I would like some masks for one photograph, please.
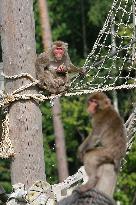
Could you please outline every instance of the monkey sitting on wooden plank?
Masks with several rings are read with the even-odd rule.
[[[97,183],[99,178],[97,174],[98,168],[102,165],[106,163],[113,163],[116,171],[118,172],[120,166],[120,162],[123,157],[125,156],[126,150],[127,139],[126,136],[126,132],[123,121],[119,115],[115,110],[111,104],[111,102],[109,98],[104,93],[100,92],[95,92],[89,97],[87,110],[92,116],[92,131],[90,134],[83,142],[80,146],[78,150],[78,155],[81,160],[84,164],[86,172],[89,178],[87,183],[79,187],[79,191],[84,192],[89,190],[92,188],[94,188]]]
[[[51,94],[57,94],[65,91],[68,90],[70,82],[69,72],[70,73],[78,73],[82,75],[84,75],[83,69],[79,68],[78,68],[72,64],[68,53],[68,44],[61,41],[57,41],[53,43],[50,49],[46,52],[41,53],[37,58],[36,63],[36,77],[40,82],[41,88],[43,88]]]

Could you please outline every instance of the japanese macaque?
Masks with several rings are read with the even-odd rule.
[[[127,140],[126,135],[126,131],[122,120],[118,113],[115,110],[111,104],[111,102],[109,98],[104,93],[100,92],[92,93],[88,100],[88,102],[87,111],[91,114],[92,118],[92,131],[89,135],[83,142],[80,146],[78,150],[78,155],[81,160],[84,164],[86,172],[89,178],[87,183],[79,187],[79,191],[84,192],[89,190],[94,187],[97,183],[99,178],[97,174],[98,174],[98,168],[102,165],[106,163],[110,163],[114,164],[115,170],[116,171],[118,171],[120,166],[120,162],[123,157],[124,157],[126,150],[126,144]]]
[[[53,43],[50,49],[46,52],[41,53],[37,58],[36,63],[36,76],[37,78],[40,82],[41,88],[43,88],[47,90],[50,94],[57,94],[65,91],[68,90],[70,82],[69,72],[70,73],[77,73],[84,74],[83,70],[78,68],[72,64],[70,58],[68,54],[68,44],[61,41],[57,41]]]

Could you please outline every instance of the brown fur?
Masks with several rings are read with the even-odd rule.
[[[41,53],[37,58],[36,63],[36,76],[39,81],[40,79],[40,82],[41,88],[45,88],[49,93],[53,94],[57,94],[65,91],[68,90],[70,81],[69,73],[80,73],[81,71],[82,70],[78,68],[72,64],[70,58],[68,54],[68,44],[61,41],[57,41],[53,43],[50,49],[46,52]],[[64,52],[64,55],[63,55],[61,60],[57,60],[54,55],[53,50],[53,49],[57,47],[59,47],[63,48]],[[56,71],[59,66],[63,66],[63,67],[65,71],[63,72],[58,72]]]
[[[125,155],[126,149],[126,131],[122,120],[118,113],[117,113],[113,107],[110,102],[110,100],[104,93],[98,92],[94,93],[89,97],[88,102],[88,107],[89,105],[89,101],[94,100],[97,102],[95,111],[92,115],[92,131],[91,133],[80,146],[78,151],[80,159],[83,160],[84,165],[86,171],[89,178],[88,182],[80,187],[80,191],[86,191],[94,187],[97,183],[98,178],[97,173],[98,167],[103,164],[108,163],[112,163],[116,166],[115,167],[116,172],[119,169],[120,161],[123,157]]]

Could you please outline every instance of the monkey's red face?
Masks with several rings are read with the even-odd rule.
[[[61,60],[64,54],[64,49],[61,47],[55,47],[53,51],[54,57],[55,55],[56,60]]]
[[[87,111],[91,114],[95,114],[97,110],[98,106],[98,101],[95,99],[90,99],[88,103]]]

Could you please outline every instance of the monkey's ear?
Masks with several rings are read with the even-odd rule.
[[[68,49],[68,43],[64,43],[64,45],[66,49],[67,51]]]
[[[111,106],[111,100],[108,98],[107,97],[104,101],[105,105],[105,107],[107,107]]]
[[[106,108],[111,106],[111,100],[109,98],[105,98],[107,99],[100,100],[98,104],[99,105],[99,109],[104,110],[102,109],[106,109]]]

